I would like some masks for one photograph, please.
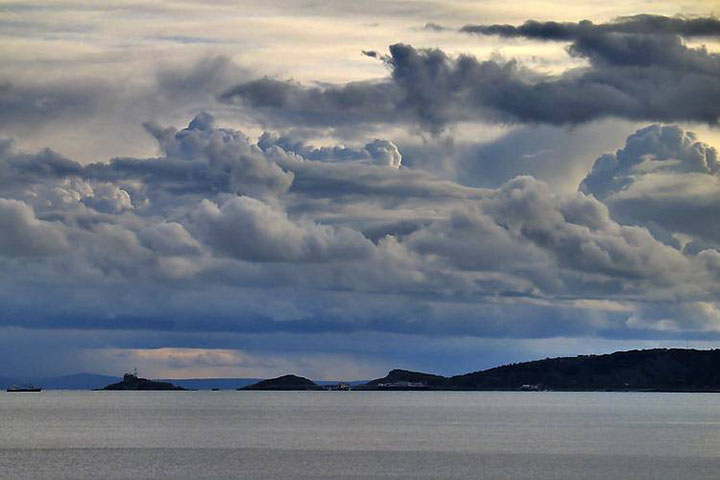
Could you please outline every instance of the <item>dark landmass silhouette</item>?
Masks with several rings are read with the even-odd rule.
[[[153,381],[141,378],[128,381],[116,377],[86,373],[42,378],[32,377],[0,377],[0,387],[4,389],[13,384],[31,383],[45,389],[162,390],[200,389],[277,390],[313,390],[332,389],[342,383],[354,390],[547,390],[570,391],[637,391],[720,392],[720,349],[709,350],[677,349],[634,350],[601,355],[585,355],[555,358],[506,365],[451,377],[399,369],[391,370],[387,376],[366,382],[313,381],[296,375],[290,375],[264,380],[247,378],[179,379]]]
[[[397,389],[470,390],[545,390],[568,391],[657,391],[720,392],[720,350],[664,349],[650,349],[619,352],[601,355],[585,355],[547,359],[506,365],[462,375],[447,377],[403,370],[393,370],[386,377],[374,380],[356,389],[371,390]]]
[[[184,390],[186,389],[168,382],[154,381],[139,377],[134,374],[125,374],[122,381],[105,386],[102,390],[121,391],[171,391]]]
[[[279,377],[260,381],[260,382],[237,389],[239,390],[321,390],[324,388],[309,379],[290,374]]]

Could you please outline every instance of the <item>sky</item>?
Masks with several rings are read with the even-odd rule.
[[[654,347],[714,348],[720,345],[720,131],[720,3],[708,1],[574,1],[558,9],[556,2],[292,0],[60,1],[0,1],[0,313],[0,375],[40,376],[82,372],[117,374],[136,368],[145,377],[269,377],[293,372],[315,379],[370,379],[399,367],[449,375],[530,359]]]

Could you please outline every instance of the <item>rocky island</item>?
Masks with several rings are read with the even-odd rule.
[[[254,384],[243,387],[237,390],[318,390],[322,390],[323,387],[306,378],[290,374],[279,377],[260,381]]]
[[[172,391],[185,390],[185,389],[168,382],[154,381],[139,377],[138,377],[136,373],[125,373],[122,381],[108,385],[100,390],[117,391]]]

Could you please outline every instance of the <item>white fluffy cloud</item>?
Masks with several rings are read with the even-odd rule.
[[[615,153],[602,155],[596,161],[591,171],[580,186],[581,191],[596,196],[608,205],[614,217],[622,222],[646,226],[668,243],[681,247],[686,246],[696,252],[707,246],[720,246],[720,228],[716,220],[715,207],[720,200],[720,166],[717,149],[698,140],[693,133],[672,125],[652,125],[636,132],[628,138],[626,145]]]
[[[628,189],[648,174],[669,174],[677,178],[681,174],[694,174],[717,175],[720,170],[718,154],[714,147],[698,141],[694,133],[686,131],[675,125],[651,125],[640,130],[629,136],[625,146],[615,153],[604,154],[597,159],[591,171],[580,186],[581,191],[592,194],[601,199]]]

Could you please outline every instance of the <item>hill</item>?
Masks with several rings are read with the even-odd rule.
[[[371,390],[392,388],[415,389],[420,388],[442,390],[547,390],[590,391],[720,391],[720,350],[662,349],[628,351],[602,355],[586,355],[556,358],[506,365],[467,374],[447,377],[403,370],[392,370],[386,377],[369,382],[361,388]]]
[[[451,377],[448,382],[455,388],[486,389],[518,389],[526,386],[539,389],[562,390],[645,390],[668,391],[720,391],[720,350],[654,349],[620,352],[603,355],[586,355],[542,360],[503,366],[477,372]]]

